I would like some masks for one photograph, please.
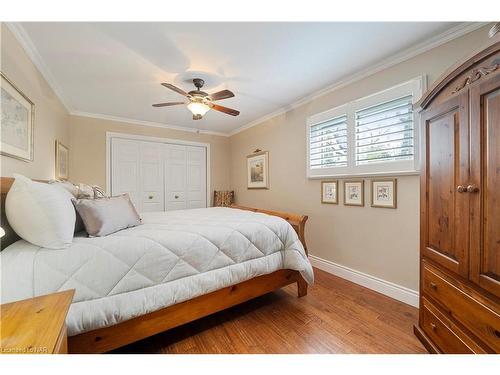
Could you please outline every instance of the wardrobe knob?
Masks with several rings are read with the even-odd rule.
[[[466,187],[462,185],[458,185],[456,189],[458,193],[463,193],[467,192],[467,188]]]
[[[431,329],[434,331],[436,331],[437,327],[434,323],[430,323]]]
[[[472,184],[467,186],[467,192],[471,193],[475,193],[479,192],[479,188],[476,185]]]
[[[437,286],[434,282],[430,282],[430,286],[433,290],[437,290]]]
[[[180,197],[177,195],[175,195],[174,198],[177,199]]]

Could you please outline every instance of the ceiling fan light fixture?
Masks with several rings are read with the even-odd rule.
[[[201,119],[210,109],[210,107],[206,104],[201,102],[197,102],[193,101],[188,104],[187,107],[191,112],[193,115],[193,119]]]

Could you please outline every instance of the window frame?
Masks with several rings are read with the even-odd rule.
[[[425,89],[426,83],[425,76],[418,77],[367,96],[349,102],[331,109],[309,116],[306,122],[306,174],[308,179],[315,179],[337,177],[380,176],[414,175],[419,174],[421,154],[420,149],[421,139],[420,115],[415,111],[413,112],[414,138],[414,160],[390,161],[370,164],[356,165],[356,156],[355,135],[356,127],[355,113],[360,110],[412,94],[412,104],[417,103]],[[347,166],[314,169],[310,167],[310,128],[316,124],[343,115],[347,115],[347,131],[348,149]]]

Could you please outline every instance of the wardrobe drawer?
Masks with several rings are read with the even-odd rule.
[[[440,303],[448,314],[461,323],[485,343],[497,352],[500,352],[500,315],[474,298],[458,287],[445,280],[444,276],[440,275],[424,263],[423,266],[423,290],[424,294],[433,298]]]
[[[442,315],[438,317],[438,310],[428,302],[423,299],[422,323],[421,321],[422,328],[433,342],[443,353],[454,354],[467,354],[474,353],[474,351],[466,345],[458,335],[453,331],[451,322]]]

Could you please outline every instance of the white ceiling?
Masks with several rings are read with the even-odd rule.
[[[17,27],[35,50],[58,92],[71,112],[82,112],[219,132],[227,133],[269,114],[283,109],[302,98],[429,39],[454,27],[458,23],[335,23],[20,23]],[[240,116],[234,117],[210,110],[201,121],[193,121],[190,113],[184,106],[160,108],[152,108],[153,103],[183,100],[181,96],[161,86],[160,82],[171,82],[187,91],[194,88],[187,80],[199,76],[206,81],[205,91],[212,92],[227,88],[233,91],[236,97],[218,103],[241,111]]]

